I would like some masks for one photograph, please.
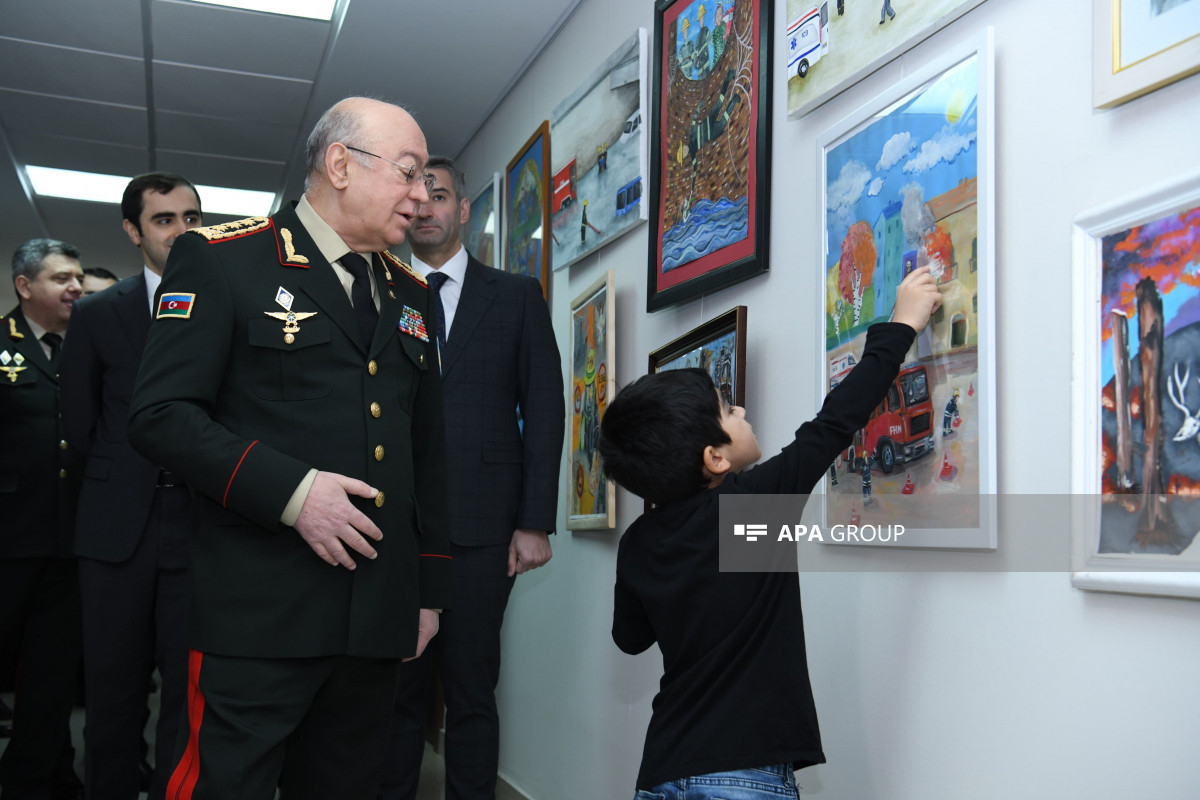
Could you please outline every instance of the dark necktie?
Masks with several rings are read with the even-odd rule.
[[[41,337],[42,342],[46,343],[50,349],[49,359],[51,366],[57,367],[59,354],[63,340],[62,336],[56,333],[48,332]]]
[[[353,276],[354,280],[351,291],[351,300],[360,331],[360,338],[364,346],[369,348],[378,322],[378,312],[373,301],[367,261],[360,255],[352,252],[340,258],[340,263]]]
[[[436,316],[436,329],[439,351],[444,347],[446,340],[445,312],[440,292],[442,287],[449,280],[448,276],[438,271],[434,271],[425,276],[433,293]]]

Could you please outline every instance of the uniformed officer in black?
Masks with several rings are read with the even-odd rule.
[[[0,633],[0,642],[19,635],[19,670],[11,740],[0,760],[0,794],[7,800],[52,797],[55,764],[67,743],[81,650],[79,591],[71,545],[80,472],[78,456],[63,437],[59,409],[58,359],[73,304],[82,295],[80,252],[70,244],[52,239],[33,239],[20,246],[12,258],[13,279],[20,305],[0,320]]]
[[[426,194],[426,140],[412,117],[398,106],[350,97],[326,112],[308,139],[309,186],[296,209],[184,233],[173,242],[132,404],[129,436],[135,448],[197,490],[190,550],[189,679],[186,726],[168,788],[169,798],[272,798],[278,781],[288,800],[368,798],[380,774],[399,660],[422,653],[450,596],[443,418],[431,297],[423,278],[385,251],[402,241]]]

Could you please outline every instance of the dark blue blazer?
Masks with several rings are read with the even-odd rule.
[[[75,302],[60,366],[63,422],[67,437],[86,459],[75,530],[75,554],[110,563],[121,562],[131,556],[141,537],[153,501],[159,468],[132,448],[126,433],[131,398],[151,322],[145,277],[141,274]]]
[[[536,279],[509,274],[486,266],[469,255],[464,283],[447,342],[441,354],[446,433],[451,543],[472,546],[508,543],[517,527],[553,531],[556,527],[559,472],[565,429],[565,405],[560,359],[548,307]]]

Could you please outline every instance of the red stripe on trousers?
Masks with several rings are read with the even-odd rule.
[[[199,733],[205,705],[204,697],[198,684],[203,655],[201,651],[189,650],[187,718],[189,727],[188,743],[183,756],[173,772],[168,784],[166,795],[169,800],[191,800],[199,774]]]

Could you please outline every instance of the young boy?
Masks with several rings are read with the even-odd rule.
[[[609,477],[659,506],[637,519],[620,540],[612,638],[623,651],[636,655],[658,642],[665,663],[637,781],[637,800],[700,800],[735,796],[739,799],[798,797],[793,770],[825,761],[807,669],[798,580],[794,574],[718,572],[718,515],[720,494],[808,494],[886,393],[916,335],[942,300],[928,267],[914,271],[898,287],[893,322],[871,326],[861,361],[830,394],[816,418],[802,426],[782,452],[751,471],[740,473],[762,455],[743,408],[724,404],[707,373],[696,368],[648,375],[625,387],[610,405],[601,424],[599,447]]]

